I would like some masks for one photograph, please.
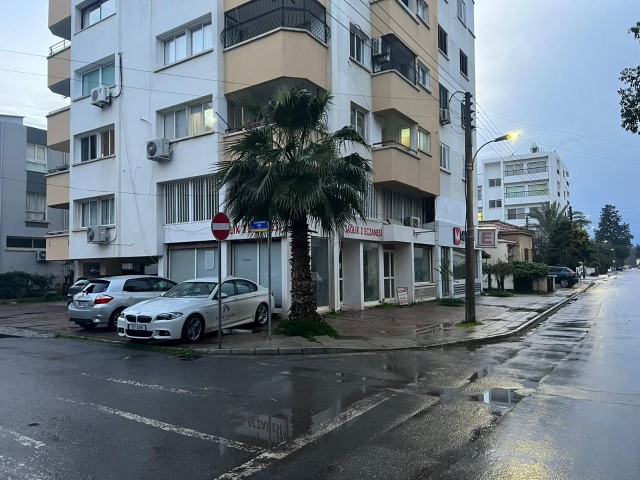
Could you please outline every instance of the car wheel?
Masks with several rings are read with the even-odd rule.
[[[91,322],[83,322],[79,324],[83,329],[87,330],[91,330],[95,328],[96,326],[97,325]]]
[[[254,321],[255,325],[260,326],[264,326],[268,321],[268,307],[266,303],[261,303],[258,307],[255,314]]]
[[[125,308],[120,308],[115,310],[114,311],[109,318],[107,327],[112,330],[117,330],[117,326],[118,318],[120,314],[124,309]]]
[[[569,281],[566,279],[561,279],[560,282],[561,287],[565,288],[569,287]]]
[[[196,316],[190,316],[185,322],[183,326],[182,333],[182,339],[190,343],[194,343],[201,339],[204,332],[204,325],[203,321],[200,317]]]

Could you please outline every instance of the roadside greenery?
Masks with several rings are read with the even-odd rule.
[[[633,133],[640,134],[640,66],[626,68],[621,71],[620,81],[626,86],[618,90],[620,97],[620,110],[622,122],[622,128]],[[636,40],[640,41],[640,22],[638,22],[628,31],[633,35]]]
[[[516,261],[511,262],[513,266],[514,286],[514,292],[529,292],[533,290],[533,280],[548,276],[548,266],[544,264],[531,262]]]
[[[461,299],[449,298],[440,298],[436,300],[436,303],[441,306],[456,307],[461,307],[465,305],[465,301]]]
[[[312,317],[300,317],[295,319],[291,318],[279,321],[274,330],[274,333],[289,336],[301,336],[306,338],[313,341],[316,335],[326,335],[334,338],[338,338],[338,332],[328,323],[322,319],[319,321]]]
[[[41,297],[55,292],[54,275],[43,275],[35,274],[19,271],[8,272],[0,273],[0,299],[19,299],[29,297]]]

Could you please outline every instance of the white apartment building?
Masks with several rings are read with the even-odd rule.
[[[211,169],[224,155],[223,148],[255,120],[237,105],[237,98],[247,92],[264,101],[281,85],[299,85],[315,91],[330,91],[335,96],[328,120],[330,131],[351,124],[366,138],[372,149],[360,153],[371,159],[374,168],[373,193],[368,204],[367,221],[350,225],[336,238],[315,234],[310,250],[319,309],[361,308],[396,298],[396,287],[408,287],[410,301],[453,295],[464,296],[464,246],[453,233],[465,228],[464,137],[460,116],[461,90],[475,94],[473,2],[469,0],[295,0],[226,0],[218,2],[157,0],[50,0],[49,29],[64,39],[49,52],[49,85],[52,91],[70,97],[70,107],[49,115],[50,147],[70,152],[70,170],[48,176],[48,188],[67,195],[55,200],[57,208],[68,208],[70,231],[50,240],[47,255],[74,261],[77,274],[118,274],[131,271],[163,274],[179,281],[194,277],[236,275],[267,284],[267,242],[238,228],[220,245],[213,239],[209,221],[220,208],[221,194],[213,189]],[[272,246],[272,280],[278,309],[289,310],[289,240],[277,231]],[[441,275],[443,265],[454,271],[454,277]],[[217,265],[217,248],[221,248],[222,265]]]
[[[481,220],[502,220],[518,226],[527,226],[530,221],[530,214],[544,204],[556,202],[562,207],[570,205],[570,192],[569,171],[565,163],[557,153],[540,151],[537,145],[533,144],[528,154],[516,155],[505,158],[488,158],[480,159],[480,170],[478,174],[478,214]]]

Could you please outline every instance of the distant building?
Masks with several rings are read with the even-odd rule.
[[[507,221],[518,226],[526,226],[529,221],[530,214],[543,205],[556,202],[562,207],[570,204],[569,169],[556,152],[542,152],[537,145],[533,144],[529,154],[517,155],[506,158],[486,158],[480,160],[477,191],[478,205],[478,219],[483,220],[498,220]]]
[[[483,247],[484,252],[491,257],[484,260],[488,264],[494,264],[499,261],[507,262],[510,261],[532,261],[533,236],[533,232],[509,223],[497,220],[491,221],[479,221],[479,228],[493,228],[497,230],[497,244],[495,248]]]
[[[47,148],[47,131],[23,125],[23,116],[0,115],[0,237],[1,241],[0,256],[0,272],[19,271],[41,274],[54,274],[61,283],[65,274],[63,262],[51,262],[46,256],[46,235],[50,230],[66,230],[67,216],[62,212],[47,208],[45,175],[50,170],[64,165],[66,158],[63,153],[53,152]]]

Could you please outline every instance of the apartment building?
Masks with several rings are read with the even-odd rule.
[[[49,85],[52,91],[71,98],[70,108],[50,114],[51,147],[70,153],[70,169],[48,177],[48,187],[67,194],[54,205],[68,210],[70,232],[51,239],[51,251],[74,262],[77,274],[116,274],[126,271],[157,273],[179,280],[201,276],[238,275],[267,284],[267,242],[235,227],[228,240],[218,245],[210,231],[210,219],[220,208],[221,194],[214,189],[210,168],[224,156],[223,147],[256,121],[237,101],[248,92],[264,102],[281,85],[299,85],[314,92],[329,91],[335,96],[328,120],[330,131],[351,124],[366,138],[371,148],[360,152],[372,161],[374,172],[372,193],[367,203],[367,221],[347,226],[344,233],[334,238],[316,233],[310,246],[319,309],[360,308],[396,298],[396,287],[408,287],[410,301],[464,293],[464,242],[459,234],[465,227],[464,139],[460,107],[464,90],[475,94],[473,4],[472,0],[251,0],[197,1],[50,0],[49,28],[62,39],[49,53]],[[289,239],[276,231],[272,245],[272,279],[277,307],[287,311],[289,303]],[[222,265],[217,265],[217,248],[221,248]],[[453,267],[454,275],[441,275]]]
[[[46,235],[48,231],[65,229],[66,216],[60,212],[47,207],[45,174],[48,170],[62,168],[67,158],[62,154],[47,149],[47,131],[23,125],[23,116],[0,115],[0,237],[2,242],[0,250],[0,272],[21,271],[45,275],[52,274],[61,284],[65,273],[64,266],[61,262],[53,262],[46,254]]]
[[[570,192],[569,171],[565,163],[557,153],[541,151],[537,145],[533,144],[528,154],[516,155],[504,158],[500,157],[480,159],[480,170],[478,174],[478,215],[481,220],[502,220],[521,227],[530,224],[530,214],[545,204],[556,202],[562,207],[570,205]]]

